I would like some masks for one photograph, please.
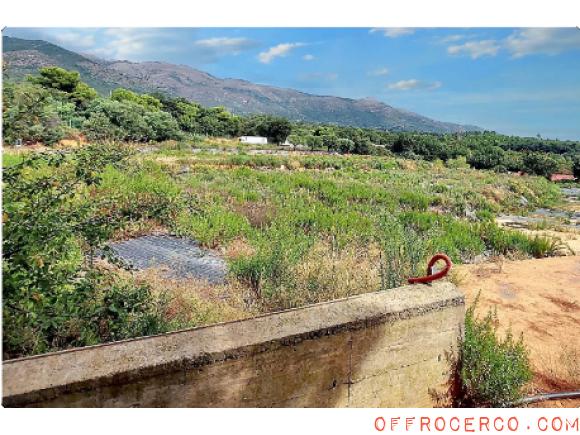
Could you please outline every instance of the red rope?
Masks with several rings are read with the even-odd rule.
[[[428,264],[427,269],[427,276],[413,278],[409,278],[408,281],[410,284],[423,283],[431,282],[442,278],[447,275],[450,270],[452,266],[452,261],[446,254],[438,253],[432,257]],[[440,260],[442,260],[446,263],[446,267],[442,270],[434,274],[432,273],[432,269],[435,263]]]

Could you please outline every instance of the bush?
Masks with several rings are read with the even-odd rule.
[[[154,135],[153,128],[144,120],[145,109],[141,106],[135,103],[128,101],[121,102],[113,100],[97,100],[87,109],[87,113],[92,114],[102,113],[109,121],[113,125],[121,132],[121,140],[142,142],[150,140]]]
[[[173,139],[181,139],[182,135],[177,122],[169,113],[157,111],[159,112],[147,112],[144,117],[146,122],[150,125],[153,131],[152,140],[157,141],[163,141]]]
[[[13,143],[18,140],[28,143],[41,142],[49,145],[57,142],[65,136],[65,130],[62,120],[59,115],[59,103],[52,97],[48,91],[37,85],[29,83],[23,83],[15,85],[7,84],[3,92],[3,127],[4,139],[6,143]]]
[[[381,232],[382,254],[380,265],[381,289],[383,290],[397,287],[401,285],[410,277],[423,274],[423,268],[426,257],[431,250],[429,239],[410,226],[404,226],[391,216],[385,216],[380,223]]]
[[[530,152],[523,155],[523,166],[525,171],[531,173],[542,176],[549,177],[558,171],[560,165],[554,156],[546,153],[542,153]]]
[[[88,119],[84,121],[82,128],[86,133],[87,140],[95,141],[102,141],[113,140],[121,138],[123,135],[121,130],[110,122],[109,118],[103,113],[91,113]]]
[[[123,171],[110,167],[103,170],[102,181],[94,194],[97,199],[109,199],[113,201],[112,207],[120,218],[133,221],[145,219],[153,219],[165,224],[172,222],[180,209],[181,203],[181,190],[173,181],[170,176],[166,173],[155,163],[146,161],[141,165],[130,165]]]
[[[508,230],[498,227],[494,222],[485,222],[480,228],[481,236],[487,247],[497,254],[503,255],[507,255],[515,253],[521,253],[526,254],[535,258],[542,258],[556,255],[561,251],[566,251],[570,249],[567,245],[560,240],[537,235],[532,237],[515,230]]]
[[[472,153],[468,160],[469,164],[478,169],[492,169],[502,164],[504,157],[505,153],[503,149],[496,146],[492,146],[484,145],[475,148]]]
[[[229,271],[231,275],[251,289],[253,293],[252,298],[257,299],[265,310],[276,310],[296,307],[297,300],[295,296],[296,286],[296,278],[292,268],[301,260],[312,244],[312,239],[295,231],[290,227],[284,226],[280,227],[274,224],[268,233],[258,234],[255,241],[256,253],[251,256],[237,258],[230,263]]]
[[[176,219],[176,230],[179,234],[194,238],[204,246],[214,248],[225,242],[232,240],[237,237],[243,236],[251,232],[251,227],[247,218],[231,211],[218,204],[211,204],[199,209],[195,209],[191,212],[184,212],[178,215]]]
[[[94,193],[100,183],[103,168],[111,164],[120,164],[127,152],[118,146],[90,146],[70,153],[32,154],[4,171],[3,268],[3,355],[8,358],[120,339],[162,331],[163,324],[157,313],[158,301],[150,295],[148,288],[119,280],[115,275],[94,269],[87,258],[126,222],[110,206],[108,197],[90,194],[84,199],[83,194],[89,192]]]
[[[496,325],[497,321],[496,315],[491,311],[482,319],[476,318],[474,312],[476,303],[468,309],[465,320],[465,335],[461,342],[458,369],[460,389],[456,402],[457,406],[472,407],[490,406],[495,407],[506,407],[521,398],[525,384],[531,380],[532,375],[528,359],[528,354],[523,342],[523,336],[516,341],[509,330],[504,339],[498,338]]]
[[[580,155],[577,155],[573,157],[573,173],[574,177],[579,178],[580,178]]]
[[[468,169],[469,165],[465,156],[458,156],[457,158],[448,160],[446,164],[448,168],[453,169]]]
[[[337,148],[339,152],[343,154],[353,152],[355,143],[351,140],[346,138],[339,138],[337,141]]]
[[[425,211],[429,206],[431,202],[431,198],[424,194],[418,191],[404,191],[400,196],[399,201],[402,207],[408,208],[412,210]]]

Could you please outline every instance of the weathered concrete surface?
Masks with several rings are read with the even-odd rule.
[[[445,391],[450,374],[446,355],[456,347],[464,319],[464,298],[450,283],[437,283],[432,286],[419,285],[372,293],[244,320],[138,339],[3,362],[3,405],[10,406],[154,407],[331,407],[340,406],[363,407],[427,407],[433,405],[432,391]]]

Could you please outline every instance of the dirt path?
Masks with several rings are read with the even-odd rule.
[[[459,277],[462,282],[460,288],[466,295],[468,306],[472,303],[480,290],[481,292],[477,313],[484,314],[491,308],[497,308],[500,330],[504,330],[511,325],[513,332],[518,335],[523,332],[525,342],[530,351],[530,357],[535,374],[532,389],[547,392],[580,389],[580,255],[536,260],[514,261],[473,265],[463,265],[457,267]],[[576,402],[571,406],[580,406],[580,400],[567,402]]]

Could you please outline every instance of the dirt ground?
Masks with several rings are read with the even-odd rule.
[[[490,309],[497,309],[500,332],[510,327],[515,334],[523,333],[525,343],[529,349],[534,377],[529,393],[580,390],[580,256],[571,256],[519,261],[498,261],[484,264],[456,266],[460,289],[465,293],[468,305],[472,304],[479,291],[481,293],[476,313],[483,315]],[[545,403],[540,406],[580,406],[580,400],[570,400],[557,403]]]

